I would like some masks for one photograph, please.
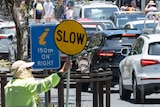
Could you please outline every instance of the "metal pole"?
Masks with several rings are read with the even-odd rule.
[[[70,82],[70,69],[67,73],[67,84],[66,89],[67,87],[66,92],[66,107],[68,107],[68,102],[69,94]],[[69,60],[71,60],[71,56],[69,56]]]
[[[49,95],[48,94],[50,93],[46,92],[45,93],[45,107],[48,107],[49,103]],[[44,70],[45,73],[44,74],[48,75],[48,71],[46,70]]]

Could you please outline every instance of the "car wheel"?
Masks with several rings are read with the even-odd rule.
[[[135,103],[140,103],[141,102],[142,103],[144,101],[145,97],[144,93],[144,89],[140,89],[142,90],[138,89],[136,77],[134,77],[133,84],[133,99]]]
[[[82,83],[82,90],[83,92],[87,92],[89,88],[90,83]]]
[[[122,76],[120,76],[119,79],[119,93],[120,97],[122,100],[126,100],[130,99],[131,95],[131,91],[129,90],[124,89],[122,80]]]

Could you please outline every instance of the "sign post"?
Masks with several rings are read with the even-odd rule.
[[[82,25],[79,23],[73,20],[64,20],[66,21],[62,21],[56,28],[54,34],[54,40],[56,44],[59,49],[59,50],[68,55],[69,55],[69,59],[71,59],[70,57],[73,55],[79,54],[84,48],[86,44],[87,40],[87,37],[86,32]],[[70,82],[69,84],[70,78],[70,71],[68,71],[67,76],[67,85],[66,102],[66,107],[68,107],[69,88]]]

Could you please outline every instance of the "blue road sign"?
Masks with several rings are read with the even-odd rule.
[[[45,24],[40,24],[36,25],[31,25],[30,28],[30,33],[31,37],[30,35],[31,51],[31,60],[35,63],[33,67],[33,69],[59,69],[60,65],[60,60],[59,51],[55,43],[54,44],[54,40],[53,37],[56,26],[57,25]]]

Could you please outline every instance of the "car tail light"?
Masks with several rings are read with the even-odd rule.
[[[104,51],[99,51],[98,54],[100,56],[109,56],[110,57],[114,55],[115,51],[111,50],[102,50]]]
[[[142,67],[145,66],[157,64],[159,64],[159,61],[155,60],[145,59],[141,59],[141,65]]]
[[[1,35],[0,34],[0,39],[3,39],[5,37]]]

